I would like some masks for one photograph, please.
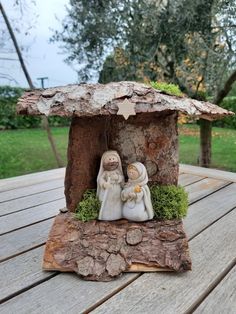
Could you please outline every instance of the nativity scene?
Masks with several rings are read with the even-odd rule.
[[[145,84],[124,81],[105,84],[83,84],[26,91],[18,102],[18,113],[33,115],[54,115],[71,117],[68,151],[68,163],[66,168],[65,185],[66,208],[60,210],[55,219],[48,238],[43,259],[43,269],[70,272],[75,272],[82,278],[87,280],[110,281],[125,272],[171,271],[182,272],[192,269],[187,237],[185,233],[182,220],[187,214],[188,201],[186,192],[178,184],[178,138],[177,121],[179,112],[192,117],[212,120],[224,117],[232,113],[208,102],[202,102],[184,97],[170,95]]]

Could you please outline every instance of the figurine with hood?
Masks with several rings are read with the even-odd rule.
[[[146,168],[141,162],[136,162],[129,165],[127,169],[128,181],[125,186],[121,194],[121,197],[124,202],[123,209],[123,217],[131,221],[145,221],[153,219],[154,214],[149,187],[147,186],[148,181],[148,177]]]
[[[101,202],[101,207],[99,213],[99,220],[104,220],[108,221],[117,220],[122,218],[122,206],[121,193],[122,187],[124,183],[124,179],[120,157],[116,151],[111,150],[104,153],[101,159],[100,167],[97,179],[97,196]]]

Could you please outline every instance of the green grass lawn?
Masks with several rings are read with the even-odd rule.
[[[220,169],[230,171],[236,172],[236,130],[223,128],[214,127],[212,134],[212,162],[211,167]],[[197,165],[198,158],[199,154],[199,126],[195,125],[181,125],[179,128],[180,139],[179,140],[180,162],[193,165]]]
[[[56,168],[57,166],[48,140],[46,131],[39,129],[23,129],[21,130],[9,130],[0,132],[0,178],[4,178],[26,174]],[[62,158],[66,162],[66,153],[68,138],[68,128],[52,128],[52,132],[56,142],[57,146]]]
[[[21,175],[34,172],[47,170],[57,167],[48,141],[46,131],[39,129],[26,129],[22,130],[9,130],[0,132],[0,178],[4,178]],[[236,172],[236,130],[217,128],[213,128],[212,167]],[[199,127],[196,125],[182,125],[179,127],[180,139],[180,162],[188,164],[197,165],[199,150]],[[62,157],[66,165],[66,152],[68,140],[68,128],[52,128],[52,130],[57,146]]]

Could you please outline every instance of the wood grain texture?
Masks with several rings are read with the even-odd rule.
[[[20,314],[27,314],[31,313],[38,314],[54,313],[59,314],[65,313],[74,314],[83,313],[98,303],[114,294],[132,281],[137,278],[137,274],[126,274],[117,280],[105,283],[99,282],[95,283],[81,280],[75,275],[69,274],[61,274],[53,278],[12,299],[1,305],[1,314],[17,313]]]
[[[81,116],[108,115],[117,114],[118,108],[118,104],[128,98],[130,103],[135,104],[135,113],[147,112],[178,111],[193,116],[202,117],[206,119],[215,119],[235,114],[208,102],[202,102],[197,100],[184,97],[178,97],[165,94],[145,84],[128,81],[122,82],[113,82],[106,84],[77,84],[51,88],[26,91],[18,102],[17,110],[19,114],[38,115]]]
[[[28,187],[17,188],[12,191],[13,190],[8,191],[0,192],[0,203],[19,198],[31,195],[50,190],[54,190],[54,189],[63,187],[64,185],[64,178],[60,179],[58,179],[45,182],[36,184],[30,186],[30,188]]]
[[[232,208],[236,207],[236,184],[232,184],[215,193],[195,203],[188,208],[188,214],[184,221],[184,227],[186,232],[189,237],[191,237],[200,232],[205,228],[218,219],[222,216],[229,212]]]
[[[65,207],[65,202],[64,198],[59,200],[58,200],[48,203],[41,205],[36,206],[32,208],[27,209],[23,211],[17,212],[11,215],[8,215],[0,217],[0,234],[1,234],[12,231],[12,230],[24,227],[25,226],[53,217],[59,213],[59,209]]]
[[[49,230],[52,224],[52,219],[47,220],[15,231],[1,236],[0,243],[0,261],[1,261],[37,246],[42,244],[46,242]]]
[[[20,291],[45,279],[49,277],[54,273],[50,272],[43,272],[41,268],[41,263],[44,246],[40,247],[20,255],[7,261],[0,263],[1,284],[0,287],[0,302],[4,299]]]
[[[219,170],[210,168],[206,168],[195,166],[190,165],[180,164],[180,169],[181,173],[184,173],[196,175],[208,177],[232,182],[236,182],[236,173]]]
[[[204,179],[204,177],[202,176],[188,174],[182,173],[181,175],[180,173],[178,180],[178,184],[182,186],[186,186],[188,185]]]
[[[210,194],[215,191],[229,184],[229,182],[215,179],[210,178],[206,178],[202,180],[192,184],[185,187],[186,192],[190,193],[189,194],[189,201],[190,203],[194,202],[198,200],[206,195]]]
[[[62,187],[51,191],[47,191],[36,194],[23,197],[19,199],[14,199],[7,202],[1,203],[0,204],[0,216],[2,216],[8,214],[12,214],[12,213],[43,204],[56,200],[64,198],[64,188]]]
[[[94,313],[120,313],[121,310],[124,313],[163,313],[167,314],[191,312],[192,307],[206,294],[210,288],[225,271],[228,265],[235,260],[235,243],[236,231],[235,226],[236,210],[227,215],[204,231],[190,242],[190,248],[193,261],[193,271],[179,275],[167,273],[151,273],[143,275],[123,290],[107,301],[95,310]],[[222,245],[222,239],[224,239],[224,245]]]
[[[0,180],[0,192],[11,190],[15,189],[20,187],[29,186],[43,182],[45,182],[58,179],[64,179],[65,175],[65,168],[57,168],[59,169],[54,169],[46,171],[34,173],[16,177],[11,178],[3,179]]]
[[[199,314],[207,313],[210,314],[220,313],[223,314],[236,314],[236,265],[234,267],[225,277],[219,284],[199,306],[194,313]],[[235,257],[236,255],[236,249],[235,251]]]

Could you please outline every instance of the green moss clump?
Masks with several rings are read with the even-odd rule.
[[[76,210],[75,217],[76,218],[84,222],[86,222],[92,220],[98,219],[99,211],[101,206],[101,202],[99,200],[96,195],[96,190],[91,189],[84,192],[82,200],[79,203]]]
[[[182,97],[185,95],[181,92],[180,87],[174,84],[163,82],[157,82],[151,81],[150,84],[153,88],[157,89],[170,95],[179,96],[177,97]]]
[[[171,185],[169,186],[161,186],[153,185],[150,189],[151,193],[151,197],[154,211],[154,219],[179,219],[185,217],[187,213],[188,203],[188,195],[185,191],[183,187]]]

